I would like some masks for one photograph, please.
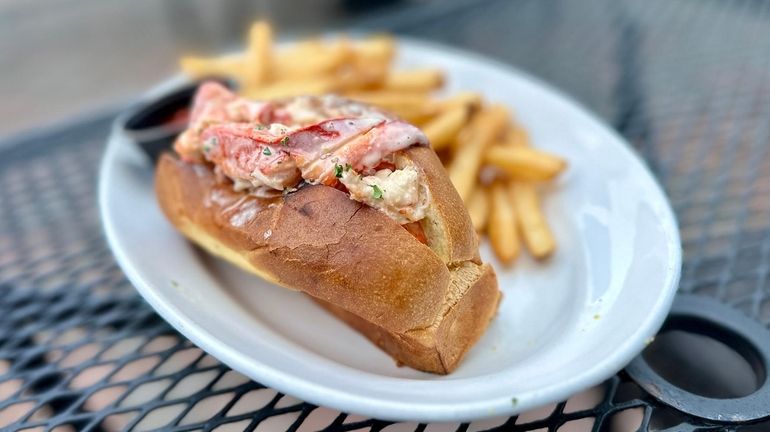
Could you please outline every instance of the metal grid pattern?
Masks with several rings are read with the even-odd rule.
[[[465,424],[393,424],[316,407],[266,388],[221,365],[175,332],[140,299],[115,265],[101,235],[95,200],[96,171],[111,115],[0,144],[0,428],[13,431],[136,430],[198,431],[275,430],[385,431],[498,430],[528,431],[643,430],[710,431],[738,430],[740,426],[706,424],[660,405],[622,374],[570,400],[511,418],[500,418]],[[521,2],[487,1],[472,7],[461,5],[399,20],[399,14],[375,25],[480,51],[507,60],[565,89],[617,127],[645,157],[662,182],[679,217],[685,253],[681,290],[710,296],[734,306],[770,327],[770,154],[770,3],[748,0],[719,2],[690,0],[612,1],[526,0]],[[770,422],[739,430],[770,430]]]

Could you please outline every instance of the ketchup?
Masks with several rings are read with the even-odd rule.
[[[186,124],[189,119],[190,112],[189,108],[182,108],[165,117],[161,122],[162,124],[171,125],[182,124]]]

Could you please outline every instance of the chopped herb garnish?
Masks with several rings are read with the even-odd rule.
[[[382,199],[383,197],[383,191],[376,185],[371,185],[371,186],[373,189],[373,193],[372,195],[374,199]]]
[[[350,171],[352,167],[351,164],[347,163],[345,165],[345,172],[346,172]]]
[[[266,126],[262,124],[257,124],[259,125],[256,125],[254,129],[257,130],[263,130],[267,128]]]
[[[283,145],[287,145],[289,140],[289,138],[287,135],[280,140],[280,144]]]
[[[178,287],[179,285],[177,281],[175,280],[171,280],[170,283],[172,287]]]
[[[217,145],[218,141],[216,137],[210,137],[204,142],[203,147],[203,151],[205,152],[209,152],[213,147]]]
[[[342,165],[336,164],[335,163],[334,172],[336,178],[340,178],[342,177],[343,167]]]
[[[272,154],[271,150],[267,147],[264,147],[263,152],[263,154],[268,156],[272,155]]]

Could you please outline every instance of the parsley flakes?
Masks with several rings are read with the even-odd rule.
[[[263,152],[264,155],[268,156],[272,155],[272,153],[270,149],[268,147],[264,147]]]
[[[338,164],[335,164],[334,170],[334,174],[336,178],[342,178],[343,168],[343,166]]]
[[[218,140],[216,136],[212,136],[205,141],[203,145],[203,152],[208,153],[212,148],[218,144]]]
[[[383,199],[383,191],[376,185],[371,185],[371,186],[373,189],[372,195],[374,199]]]
[[[280,140],[280,144],[285,146],[286,145],[287,145],[289,141],[289,137],[287,135]]]

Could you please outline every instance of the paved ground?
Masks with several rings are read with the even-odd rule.
[[[280,1],[229,0],[214,2],[199,0],[34,0],[0,0],[0,124],[0,137],[124,101],[173,72],[180,53],[193,50],[216,50],[238,43],[248,22],[259,16],[267,16],[279,24],[282,31],[298,29],[313,30],[334,21],[339,9],[332,5],[340,1],[293,0],[290,5]]]

